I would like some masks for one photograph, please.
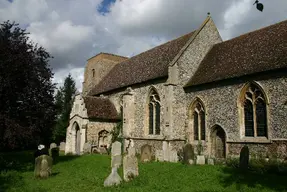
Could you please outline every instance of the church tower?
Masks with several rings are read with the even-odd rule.
[[[129,58],[121,56],[105,53],[100,53],[87,60],[87,63],[85,69],[83,87],[82,93],[85,97],[93,87],[99,83],[104,76],[108,74],[113,67],[117,64]]]

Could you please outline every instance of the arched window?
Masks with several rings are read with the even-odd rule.
[[[95,69],[92,69],[92,77],[95,77]]]
[[[202,103],[199,99],[195,99],[197,100],[193,103],[191,110],[192,114],[191,119],[193,123],[193,126],[194,140],[205,140],[205,111]]]
[[[248,85],[248,86],[244,88],[245,91],[243,92],[244,96],[242,104],[243,104],[244,114],[244,118],[245,136],[248,137],[267,137],[267,117],[266,100],[262,90],[256,85],[252,83]]]
[[[160,103],[160,99],[158,94],[153,88],[150,92],[149,97],[148,109],[149,127],[149,134],[152,135],[159,135],[160,133],[160,112],[161,108]]]

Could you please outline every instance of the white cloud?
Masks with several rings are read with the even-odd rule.
[[[183,0],[179,1],[171,0],[117,0],[110,8],[110,12],[103,15],[97,12],[102,0],[87,0],[84,2],[77,0],[59,0],[55,1],[41,0],[14,0],[12,4],[4,0],[0,1],[0,21],[8,20],[14,20],[22,25],[28,25],[27,31],[31,32],[30,38],[34,41],[45,47],[54,57],[51,61],[51,65],[54,70],[55,74],[54,82],[62,82],[64,77],[70,72],[77,81],[77,87],[80,89],[83,77],[83,69],[86,63],[86,59],[100,52],[109,52],[126,56],[132,56],[178,36],[189,32],[198,28],[203,21],[207,17],[207,12],[211,12],[212,17],[224,39],[228,39],[246,32],[286,19],[287,5],[287,0],[263,1],[265,8],[263,12],[257,11],[251,0],[219,0],[215,1],[207,0]]]

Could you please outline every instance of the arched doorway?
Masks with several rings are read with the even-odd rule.
[[[75,122],[73,126],[73,128],[75,132],[75,137],[74,135],[75,139],[74,137],[75,143],[75,154],[80,155],[80,149],[81,137],[80,128],[77,122]]]
[[[226,136],[225,132],[222,127],[218,126],[220,125],[215,125],[211,130],[211,153],[213,157],[218,158],[225,158],[226,156]]]

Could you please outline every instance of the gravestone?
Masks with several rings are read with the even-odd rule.
[[[35,159],[35,167],[34,174],[36,178],[47,178],[51,175],[52,171],[52,167],[53,161],[52,157],[51,157],[47,155],[41,155]]]
[[[207,165],[214,165],[214,159],[210,158],[209,158],[207,163],[209,164]]]
[[[121,155],[122,151],[121,152],[122,148],[121,146],[123,145],[119,142],[117,141],[112,144],[111,157],[111,167],[120,167],[122,162],[122,153]]]
[[[241,149],[240,154],[239,168],[244,170],[248,169],[249,159],[249,149],[247,145],[246,145]]]
[[[50,149],[56,148],[57,146],[57,144],[55,143],[51,143],[50,145]]]
[[[104,182],[104,186],[106,187],[120,184],[122,180],[117,171],[118,168],[120,167],[121,163],[122,160],[120,159],[122,158],[121,151],[121,143],[117,141],[112,144],[111,155],[111,163],[112,171],[109,176],[108,176]]]
[[[85,143],[83,147],[83,151],[86,155],[87,153],[90,154],[91,153],[91,149],[92,147],[90,143]]]
[[[61,142],[60,145],[60,151],[65,151],[65,144],[66,146],[65,142]]]
[[[116,167],[112,167],[112,171],[110,175],[108,176],[104,182],[104,187],[115,186],[113,185],[118,185],[120,184],[122,180],[117,171],[118,168]]]
[[[151,148],[151,146],[147,144],[145,146],[144,144],[141,148],[141,160],[142,162],[146,162],[151,161],[152,157]]]
[[[196,164],[199,165],[204,165],[205,163],[205,159],[204,155],[197,155],[196,158]]]
[[[128,154],[125,155],[123,159],[123,171],[124,179],[125,181],[129,181],[138,176],[139,175],[138,168],[138,161],[136,156],[135,155],[135,148],[129,148],[128,150]]]
[[[190,144],[186,144],[183,148],[183,163],[186,164],[190,164],[191,161],[190,160],[194,161],[194,149],[192,145]]]

